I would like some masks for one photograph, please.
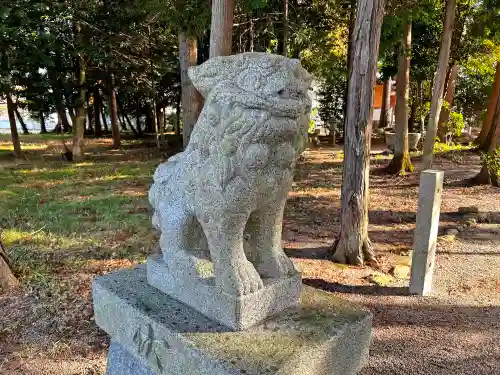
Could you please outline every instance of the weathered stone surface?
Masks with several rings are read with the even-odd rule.
[[[116,341],[112,341],[108,353],[108,363],[105,375],[156,375],[149,367],[149,366],[138,358],[129,353],[127,350]]]
[[[410,287],[409,291],[413,294],[425,295],[431,292],[433,272],[435,263],[435,255],[439,223],[441,199],[443,184],[444,173],[442,171],[426,170],[421,173],[419,192],[419,197],[416,226],[414,240],[414,247],[411,271]],[[453,239],[456,237],[450,235]]]
[[[148,283],[178,300],[187,304],[200,312],[204,315],[221,323],[234,330],[241,330],[249,327],[289,307],[299,303],[301,291],[301,275],[297,272],[285,278],[277,279],[263,279],[264,287],[251,294],[240,296],[230,295],[220,291],[215,285],[213,270],[208,261],[202,265],[201,261],[198,266],[198,273],[194,274],[183,269],[168,269],[160,255],[153,255],[148,258],[147,267],[147,273]]]
[[[458,229],[454,228],[450,228],[446,230],[445,234],[447,235],[451,235],[455,236],[458,235],[459,231]]]
[[[264,287],[262,278],[271,279],[286,278],[297,271],[282,249],[281,238],[283,212],[287,195],[291,188],[296,161],[304,147],[308,128],[311,103],[308,93],[311,77],[301,66],[299,61],[276,55],[261,53],[245,53],[238,55],[213,58],[199,66],[191,68],[189,75],[194,85],[205,98],[205,104],[185,151],[171,158],[156,169],[149,197],[154,210],[153,223],[161,232],[161,247],[166,265],[172,269],[179,268],[188,271],[196,268],[197,261],[192,254],[193,250],[209,251],[214,267],[216,287],[228,295],[244,295],[253,293]]]
[[[458,213],[463,214],[478,214],[479,212],[479,208],[475,206],[467,206],[465,207],[459,207],[458,209]]]
[[[273,375],[345,375],[356,374],[367,360],[371,331],[371,313],[331,294],[308,287],[304,287],[301,305],[292,308],[245,331],[232,332],[225,327],[210,320],[191,308],[166,295],[147,283],[145,266],[140,266],[131,270],[125,270],[96,278],[93,285],[95,318],[98,325],[112,336],[113,342],[117,342],[132,356],[148,366],[155,375]],[[122,350],[109,357],[118,363],[110,363],[109,375],[118,375],[113,369],[126,362]],[[119,375],[150,375],[146,372],[124,372]]]

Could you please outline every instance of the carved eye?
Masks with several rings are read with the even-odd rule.
[[[284,94],[284,89],[282,89],[278,91],[277,94],[281,96],[282,95]]]

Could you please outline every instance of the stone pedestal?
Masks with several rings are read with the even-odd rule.
[[[147,264],[147,275],[148,283],[168,295],[184,303],[197,310],[206,316],[234,330],[240,330],[245,329],[289,307],[299,303],[301,288],[301,276],[298,272],[286,278],[273,280],[263,280],[264,288],[254,293],[242,296],[231,296],[219,290],[215,285],[215,277],[209,265],[204,271],[197,274],[190,273],[188,268],[181,268],[171,269],[164,264],[161,254],[149,256]]]
[[[332,295],[309,287],[303,287],[300,303],[243,331],[231,331],[228,327],[208,318],[192,308],[170,297],[148,283],[146,266],[139,267],[96,278],[93,284],[95,318],[98,325],[112,337],[112,343],[109,354],[107,375],[242,375],[343,375],[356,374],[367,360],[371,334],[371,317],[370,313]]]

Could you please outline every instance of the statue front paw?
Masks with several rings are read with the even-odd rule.
[[[261,255],[260,261],[257,267],[257,270],[261,277],[266,278],[278,279],[279,278],[284,278],[297,273],[297,271],[293,263],[289,258],[283,251],[282,248],[265,254]]]
[[[227,294],[240,296],[253,293],[263,288],[263,283],[258,273],[252,264],[246,260],[228,263],[224,266],[219,275],[216,276],[217,283],[222,290]]]

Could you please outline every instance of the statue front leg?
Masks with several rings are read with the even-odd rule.
[[[222,211],[219,216],[214,212],[210,212],[210,219],[205,221],[202,225],[207,239],[212,261],[214,266],[216,285],[224,292],[231,295],[245,295],[255,292],[263,287],[262,281],[258,273],[252,264],[246,258],[243,247],[243,233],[248,216],[247,214],[238,214],[228,215]]]
[[[247,225],[248,245],[247,254],[262,278],[282,278],[288,276],[297,272],[292,262],[284,252],[282,246],[282,227],[283,213],[286,200],[282,200],[275,206],[262,209],[251,214]]]

